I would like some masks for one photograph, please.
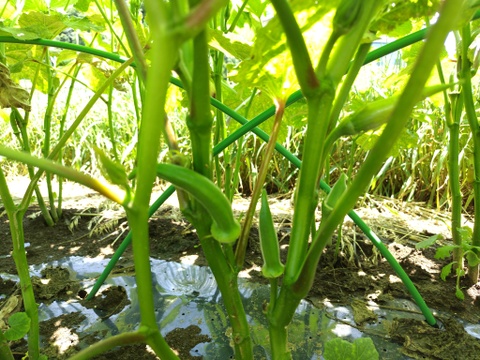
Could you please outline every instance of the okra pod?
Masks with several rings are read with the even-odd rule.
[[[272,279],[272,278],[276,278],[282,275],[284,271],[284,266],[281,262],[279,244],[268,202],[265,188],[262,192],[260,216],[259,215],[260,238],[260,242],[263,261],[262,273],[264,277]]]
[[[181,166],[170,164],[159,164],[157,167],[157,175],[161,178],[168,181],[177,187],[189,193],[204,207],[211,217],[213,222],[210,230],[213,238],[222,243],[234,243],[240,235],[240,224],[235,218],[232,211],[230,202],[216,185],[206,177],[190,169]]]
[[[397,102],[400,95],[396,95],[389,98],[379,100],[369,103],[359,111],[347,117],[339,123],[337,127],[332,132],[329,137],[334,141],[341,137],[341,136],[354,135],[370,130],[375,130],[387,122]],[[447,89],[455,84],[443,84],[425,88],[419,101]]]

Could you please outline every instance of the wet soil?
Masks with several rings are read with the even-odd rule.
[[[455,277],[451,276],[444,281],[440,279],[440,271],[449,261],[434,258],[437,245],[417,251],[414,244],[434,234],[443,234],[445,238],[442,243],[447,244],[449,235],[445,225],[448,215],[424,210],[418,205],[392,204],[390,200],[372,201],[359,209],[360,215],[376,232],[413,281],[429,306],[442,312],[440,328],[430,327],[425,322],[399,318],[389,324],[391,340],[403,345],[402,352],[412,358],[431,359],[455,359],[460,353],[462,359],[477,359],[480,348],[480,341],[468,335],[457,320],[461,319],[476,324],[480,321],[480,284],[473,284],[465,277],[460,281],[466,299],[460,300],[455,297]],[[381,307],[393,299],[411,299],[410,295],[391,267],[379,254],[375,247],[350,221],[346,221],[340,238],[336,235],[318,264],[315,282],[306,300],[321,308],[326,301],[350,305],[354,311],[356,324],[361,330],[365,323],[380,321],[364,304],[371,300]],[[42,264],[74,255],[89,258],[109,258],[127,234],[127,221],[120,210],[85,196],[81,201],[66,202],[61,217],[55,226],[47,227],[38,209],[32,207],[23,219],[29,265]],[[46,267],[39,276],[32,279],[37,301],[47,303],[60,299],[73,299],[94,310],[100,319],[106,319],[122,310],[130,302],[123,287],[109,287],[90,301],[84,300],[86,293],[64,268]],[[182,217],[177,208],[166,204],[150,219],[151,257],[175,261],[190,255],[196,255],[195,265],[207,266],[194,230]],[[63,359],[77,352],[74,340],[80,338],[87,343],[95,343],[105,334],[83,336],[78,328],[83,318],[79,311],[41,322],[40,328],[44,343],[44,351],[50,359]],[[175,329],[166,335],[166,340],[179,354],[182,359],[201,359],[189,353],[197,344],[214,340],[200,334],[200,329],[193,324],[185,328]],[[289,200],[272,198],[273,211],[282,250],[281,258],[285,262],[291,224]],[[21,296],[17,283],[0,277],[0,321],[22,308]],[[16,274],[15,265],[11,255],[12,247],[8,218],[4,212],[0,218],[0,235],[3,243],[0,249],[0,274]],[[262,262],[257,229],[253,227],[245,263],[252,281],[268,283],[260,274]],[[133,345],[116,349],[94,359],[156,359],[155,355],[144,345]],[[132,272],[132,250],[128,248],[114,272]],[[18,341],[12,345],[16,358],[21,359],[26,350],[25,341]],[[62,339],[63,355],[58,354],[59,349],[48,345],[55,338]],[[240,206],[236,208],[240,214],[244,211],[247,199],[238,199]]]

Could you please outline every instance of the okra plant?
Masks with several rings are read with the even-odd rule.
[[[146,342],[161,359],[178,359],[161,334],[155,319],[150,263],[148,222],[150,197],[156,177],[172,183],[177,189],[181,211],[196,229],[202,249],[219,287],[232,329],[232,341],[236,359],[254,359],[249,325],[238,287],[238,274],[243,268],[248,236],[256,204],[261,197],[260,224],[261,247],[264,260],[262,274],[270,280],[272,292],[265,313],[269,326],[271,357],[276,360],[291,358],[288,336],[288,328],[297,307],[310,290],[321,254],[345,216],[364,192],[399,137],[415,104],[431,92],[425,85],[440,55],[447,34],[462,22],[469,3],[461,0],[444,0],[438,9],[439,17],[431,29],[404,88],[398,96],[367,106],[364,110],[344,119],[339,118],[351,87],[365,58],[376,22],[390,2],[373,0],[352,0],[309,2],[278,0],[257,3],[262,14],[266,8],[275,15],[271,22],[281,24],[286,42],[277,34],[279,46],[262,50],[271,51],[272,61],[254,63],[256,54],[245,55],[245,47],[233,46],[225,35],[233,31],[242,17],[247,1],[238,9],[226,0],[145,1],[147,27],[143,28],[138,21],[138,2],[132,0],[130,10],[123,0],[115,0],[116,5],[128,46],[122,50],[131,58],[110,77],[92,101],[96,101],[126,67],[134,61],[141,102],[141,118],[136,149],[136,169],[130,176],[118,159],[115,148],[109,154],[96,150],[108,183],[63,165],[57,160],[63,146],[83,117],[70,126],[52,150],[46,140],[43,159],[0,145],[0,155],[39,168],[26,195],[30,197],[42,171],[75,181],[91,188],[124,207],[131,230],[141,321],[137,330],[110,337],[79,352],[73,359],[87,359],[120,345]],[[234,79],[253,82],[252,100],[258,89],[268,95],[275,107],[275,117],[260,169],[254,185],[251,205],[241,225],[233,215],[230,202],[234,180],[227,164],[213,158],[212,140],[221,141],[226,133],[226,118],[219,112],[212,116],[211,95],[217,101],[227,100],[222,78],[225,58],[221,48],[234,52],[243,60]],[[296,187],[292,227],[286,263],[280,262],[278,242],[264,189],[265,179],[290,94],[299,86],[305,100],[307,128],[303,146],[302,163]],[[319,202],[318,191],[332,144],[340,138],[380,127],[384,126],[382,134],[353,179],[349,181],[342,175],[322,204],[323,217],[319,227],[315,225],[314,214]],[[26,313],[31,320],[29,336],[29,356],[34,359],[40,358],[38,342],[38,317],[29,279],[20,222],[27,208],[13,204],[3,172],[0,172],[0,192],[10,219],[17,219],[11,229],[18,252],[14,255],[24,294]],[[165,110],[172,71],[181,79],[188,107],[186,122],[190,143],[190,156],[179,151],[178,142]],[[304,36],[304,30],[329,13],[333,15],[330,32],[320,52],[311,50],[320,47]],[[170,151],[170,163],[157,164],[163,137]],[[307,10],[311,13],[305,24],[297,22],[296,13]],[[248,74],[249,61],[257,70],[264,66],[272,72]],[[234,155],[227,149],[223,160],[230,161]],[[146,33],[149,40],[142,45],[142,38]],[[132,9],[137,9],[137,17],[133,16]],[[291,58],[292,67],[285,69]]]

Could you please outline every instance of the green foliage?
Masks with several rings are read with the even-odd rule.
[[[371,338],[360,338],[356,339],[351,343],[340,338],[336,338],[325,342],[323,355],[326,360],[374,360],[379,359],[379,355],[375,347]]]
[[[172,351],[165,345],[155,322],[148,265],[148,209],[156,163],[169,154],[170,161],[183,165],[161,164],[156,168],[159,177],[174,184],[180,190],[182,211],[195,227],[210,266],[214,272],[232,323],[236,355],[251,353],[249,330],[236,280],[243,263],[233,247],[241,228],[223,191],[210,179],[213,167],[211,148],[212,117],[209,102],[209,73],[213,70],[217,99],[250,118],[284,101],[301,85],[309,101],[300,101],[286,110],[279,139],[304,160],[302,170],[307,186],[298,186],[299,191],[307,190],[296,204],[294,226],[281,291],[276,290],[276,278],[283,275],[284,269],[279,257],[279,246],[265,192],[261,195],[260,230],[265,276],[272,279],[272,291],[268,311],[274,359],[288,355],[286,330],[299,299],[307,294],[325,243],[373,176],[381,186],[389,176],[402,186],[404,177],[416,178],[419,140],[439,130],[432,125],[434,114],[417,113],[402,131],[399,144],[388,154],[379,152],[378,139],[390,136],[384,143],[388,149],[401,131],[392,131],[394,124],[406,124],[410,107],[396,107],[389,95],[415,72],[414,85],[407,87],[417,98],[428,74],[416,65],[420,53],[414,49],[406,58],[409,68],[398,76],[391,77],[388,91],[381,90],[346,104],[344,109],[353,114],[340,122],[341,135],[363,135],[338,141],[332,158],[342,174],[323,204],[323,225],[316,230],[312,217],[317,201],[318,184],[326,158],[325,139],[336,124],[329,115],[340,80],[359,44],[374,35],[364,35],[371,29],[397,36],[415,28],[436,9],[438,1],[409,1],[385,2],[383,9],[374,1],[355,1],[275,0],[271,2],[278,16],[273,16],[270,2],[262,0],[236,3],[217,1],[145,1],[148,13],[146,20],[141,18],[140,1],[132,1],[129,8],[117,11],[112,2],[84,0],[34,0],[12,4],[6,12],[10,18],[0,22],[0,35],[10,35],[17,39],[55,38],[66,30],[76,33],[75,43],[86,43],[91,48],[130,57],[133,51],[138,67],[144,60],[149,64],[147,82],[132,71],[104,89],[100,99],[105,105],[90,111],[84,124],[77,125],[75,112],[82,107],[82,101],[111,78],[116,65],[103,59],[104,53],[76,55],[79,50],[57,51],[38,46],[5,44],[0,58],[11,67],[12,81],[27,80],[34,98],[41,98],[32,106],[40,116],[25,114],[25,129],[17,117],[12,118],[13,129],[7,133],[11,139],[23,131],[22,145],[31,145],[33,154],[50,155],[41,151],[39,144],[49,149],[48,143],[69,134],[68,144],[51,156],[65,166],[1,146],[3,153],[10,157],[81,182],[116,199],[124,198],[107,192],[99,182],[72,169],[102,173],[113,184],[130,191],[127,171],[137,165],[138,182],[131,202],[124,202],[135,245],[134,253],[142,322],[140,331],[129,335],[151,345],[159,357],[176,360]],[[218,178],[231,169],[230,159],[234,158],[242,175],[243,188],[251,188],[263,156],[264,144],[249,133],[237,144],[237,149],[224,151],[215,168]],[[358,339],[353,344],[337,339],[325,344],[325,358],[374,359],[379,356],[370,339]],[[264,188],[288,191],[295,185],[297,171],[275,156],[269,165],[271,176]],[[186,93],[166,90],[173,69],[185,82]],[[220,115],[215,119],[220,139],[237,128],[229,118],[225,129]],[[70,82],[75,104],[51,92]],[[371,108],[379,104],[371,101],[380,96],[381,115],[359,111],[361,102],[368,102]],[[462,247],[470,264],[478,264],[477,247]],[[347,185],[346,179],[356,173],[360,185]],[[336,58],[341,63],[334,75],[327,73]],[[333,30],[342,36],[338,42],[327,43]],[[423,67],[430,69],[436,59],[424,57]],[[160,143],[161,131],[168,135],[168,147]],[[268,121],[261,127],[270,134],[273,121]],[[375,175],[386,155],[391,155],[379,174]],[[68,132],[72,119],[77,127],[73,134]],[[443,248],[439,255],[449,254],[454,248]],[[398,99],[408,104],[408,92]],[[358,166],[366,160],[373,159],[370,166]],[[352,151],[347,160],[341,149]],[[209,13],[224,4],[228,4],[217,13]],[[396,164],[397,168],[389,174],[389,164]],[[454,263],[442,273],[446,278]],[[25,105],[28,93],[21,92]],[[396,114],[397,122],[386,120]],[[172,127],[165,126],[166,114]],[[434,244],[430,239],[420,247]],[[304,140],[308,121],[309,136]],[[463,270],[457,268],[457,281]],[[426,123],[431,130],[422,131]],[[443,44],[437,39],[437,49]]]
[[[13,314],[8,318],[8,322],[9,328],[5,330],[4,335],[7,340],[12,341],[18,340],[24,337],[28,332],[30,328],[30,319],[25,312],[18,312]]]
[[[415,247],[417,249],[424,249],[429,247],[433,245],[437,240],[442,239],[443,239],[443,236],[441,234],[437,234],[432,236],[416,244]]]

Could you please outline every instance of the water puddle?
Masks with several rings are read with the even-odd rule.
[[[213,340],[200,343],[189,352],[193,356],[203,355],[205,359],[216,360],[233,359],[233,351],[230,345],[228,317],[222,303],[221,296],[210,268],[151,259],[155,297],[156,319],[164,336],[178,328],[186,329],[193,324],[200,329],[200,335],[205,335]],[[374,303],[363,304],[363,312],[356,308],[354,301],[351,306],[342,306],[325,301],[317,307],[306,301],[301,302],[296,312],[294,320],[290,328],[289,339],[293,347],[293,359],[322,359],[322,344],[337,337],[350,341],[363,337],[371,337],[382,359],[411,359],[399,353],[400,346],[391,342],[387,335],[387,327],[395,317],[423,320],[423,317],[413,303],[403,300],[396,300],[387,306],[380,308]],[[40,322],[75,312],[81,312],[84,318],[75,330],[80,334],[102,334],[103,337],[137,329],[140,319],[138,301],[134,275],[117,274],[110,277],[100,291],[116,285],[125,288],[129,303],[121,312],[105,315],[95,308],[87,308],[78,300],[54,301],[49,304],[41,303],[39,309]],[[254,343],[255,359],[269,359],[267,324],[262,309],[269,296],[269,287],[240,278],[240,287],[252,333],[252,338]],[[80,281],[82,288],[89,291],[93,285],[93,280],[104,268],[108,261],[78,257],[71,257],[60,261],[55,261],[47,266],[67,268],[71,279]],[[480,325],[464,324],[466,331],[475,338],[480,338]],[[47,265],[31,267],[32,275],[40,276]]]

